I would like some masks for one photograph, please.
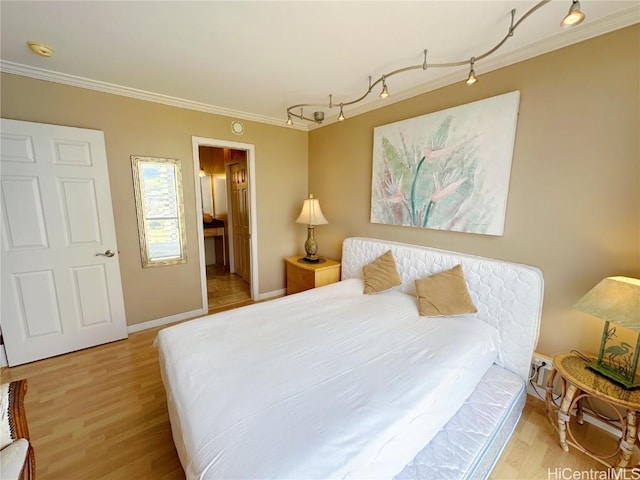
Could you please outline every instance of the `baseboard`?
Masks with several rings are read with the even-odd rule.
[[[258,295],[258,300],[265,300],[280,296],[284,296],[286,293],[286,289],[278,289],[280,290],[276,290],[269,292],[263,293]]]
[[[207,314],[207,309],[199,309],[190,311],[144,322],[128,326],[126,331],[129,333],[133,333],[181,321],[205,315]]]

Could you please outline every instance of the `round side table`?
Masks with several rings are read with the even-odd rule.
[[[640,414],[640,390],[628,390],[587,367],[587,362],[578,355],[569,353],[555,355],[553,362],[553,368],[549,376],[546,387],[546,402],[549,419],[558,432],[560,444],[564,451],[568,451],[569,444],[607,466],[623,468],[628,467],[633,451],[637,434],[638,418]],[[612,426],[620,431],[620,440],[617,450],[610,454],[598,454],[581,445],[572,434],[569,423],[571,412],[575,410],[577,422],[582,425],[584,410],[583,400],[589,397],[596,398],[612,407],[619,417],[617,420],[605,418],[594,412],[590,412],[600,420]],[[562,388],[561,402],[559,409],[553,401],[554,381],[557,373],[560,377]],[[619,410],[626,411],[624,416]]]

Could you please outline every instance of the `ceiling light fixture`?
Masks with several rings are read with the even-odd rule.
[[[476,83],[478,81],[474,70],[475,57],[470,58],[470,69],[468,77],[466,81],[467,85],[472,85]]]
[[[26,42],[32,52],[40,56],[45,57],[51,57],[54,53],[54,49],[47,45],[42,43],[31,41]]]
[[[390,95],[386,84],[385,75],[382,75],[382,83],[383,85],[381,93],[380,92],[379,97],[384,99],[385,98],[389,97]]]
[[[552,0],[542,0],[527,11],[516,21],[515,19],[516,9],[511,9],[511,23],[506,34],[494,47],[480,55],[473,56],[470,60],[466,60],[443,63],[427,63],[427,50],[423,51],[424,58],[421,64],[408,66],[383,74],[374,83],[369,75],[369,87],[364,94],[356,99],[339,103],[340,109],[338,120],[344,120],[343,108],[356,104],[364,100],[378,84],[382,84],[382,90],[379,98],[388,98],[389,92],[386,81],[389,77],[417,69],[427,70],[427,68],[454,68],[469,65],[470,69],[466,83],[471,85],[477,82],[474,67],[475,62],[486,58],[496,52],[509,38],[513,36],[516,28],[527,18],[536,11]],[[313,118],[304,116],[303,107],[333,109],[332,95],[329,95],[329,103],[309,103],[293,105],[287,108],[287,125],[293,125],[293,118],[320,124],[326,118],[323,111],[314,111]],[[580,5],[578,0],[573,0],[567,16],[561,22],[561,26],[574,26],[582,22],[584,18],[584,13],[580,11]],[[294,113],[294,109],[300,109],[300,113]]]
[[[580,2],[577,0],[572,0],[572,4],[567,15],[563,19],[560,24],[563,27],[569,27],[577,25],[581,23],[584,19],[585,15],[580,9]]]

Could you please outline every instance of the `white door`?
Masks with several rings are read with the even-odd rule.
[[[1,316],[0,321],[8,362],[12,366],[77,350],[127,337],[121,281],[109,184],[104,136],[100,131],[1,119],[0,130],[1,236],[0,257]]]

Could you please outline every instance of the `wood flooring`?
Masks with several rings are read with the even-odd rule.
[[[206,272],[208,303],[209,311],[222,306],[231,305],[239,306],[241,304],[249,304],[251,300],[250,285],[239,276],[233,273],[229,273],[224,266],[214,265],[207,265]]]
[[[152,344],[159,328],[132,334],[125,340],[17,367],[1,369],[2,382],[23,378],[28,380],[28,390],[25,401],[30,432],[35,449],[37,479],[42,480],[121,479],[185,479],[173,444],[167,411],[165,393],[160,377],[157,351]],[[548,475],[555,469],[571,468],[575,471],[604,470],[603,466],[572,448],[567,454],[561,450],[554,430],[548,422],[543,402],[529,396],[521,421],[492,473],[491,479],[532,480],[564,477]],[[603,432],[586,425],[587,433],[601,439]]]

